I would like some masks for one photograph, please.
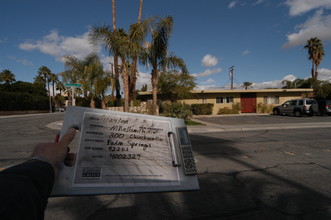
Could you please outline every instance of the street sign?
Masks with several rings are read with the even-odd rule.
[[[82,86],[80,84],[72,83],[68,83],[70,84],[65,84],[65,87],[75,87],[79,88]]]

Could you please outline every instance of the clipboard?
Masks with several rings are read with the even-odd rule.
[[[75,165],[71,167],[62,165],[60,174],[54,184],[51,196],[89,195],[127,193],[152,192],[177,191],[195,190],[199,189],[196,166],[188,133],[184,121],[181,119],[112,111],[79,107],[68,106],[66,110],[60,136],[64,135],[69,128],[73,127],[80,131],[75,136],[77,146],[69,146],[76,149],[76,158]]]

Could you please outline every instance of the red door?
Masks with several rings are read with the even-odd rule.
[[[256,94],[254,93],[244,93],[242,94],[241,95],[241,112],[244,113],[256,113]]]

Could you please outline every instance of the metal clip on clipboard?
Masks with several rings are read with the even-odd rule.
[[[172,132],[168,132],[168,136],[170,143],[171,149],[172,163],[173,167],[178,167],[181,165],[178,162],[177,156],[175,152],[175,147],[174,140],[172,139],[175,139],[170,137],[175,134]]]

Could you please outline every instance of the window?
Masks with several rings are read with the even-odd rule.
[[[290,103],[290,105],[296,105],[297,104],[297,100],[291,100]]]
[[[279,104],[279,96],[265,96],[264,99],[264,104]]]
[[[216,97],[216,103],[223,103],[223,97]]]
[[[233,103],[233,97],[216,97],[216,103],[220,104],[221,103]]]

